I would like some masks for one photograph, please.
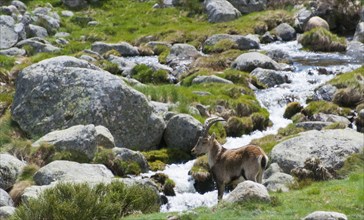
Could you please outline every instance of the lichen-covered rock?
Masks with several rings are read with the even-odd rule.
[[[270,197],[266,188],[264,185],[263,185],[249,180],[239,183],[237,186],[224,200],[224,201],[232,203],[239,202],[259,201],[264,202],[268,202],[270,201]]]
[[[362,43],[364,43],[364,22],[360,22],[357,26],[356,28],[356,32],[355,32],[353,40],[358,41]]]
[[[43,38],[48,37],[48,33],[46,29],[42,27],[37,25],[29,24],[29,25],[26,29],[28,39],[29,38],[36,37]]]
[[[105,148],[113,148],[115,147],[115,143],[114,138],[110,132],[106,127],[100,125],[95,127],[96,132],[95,134],[96,142],[97,146],[102,146]]]
[[[27,52],[23,49],[18,48],[14,47],[11,48],[2,50],[0,50],[0,55],[13,56],[24,56],[26,53]]]
[[[208,39],[207,38],[203,45],[203,49],[205,52],[208,51],[208,48],[213,46],[217,44],[223,40],[228,40],[235,44],[236,44],[236,48],[227,48],[230,49],[237,49],[242,50],[255,49],[259,49],[259,41],[253,39],[249,37],[240,35],[239,35],[219,34],[218,34],[210,36]]]
[[[0,188],[6,190],[13,186],[21,172],[23,167],[25,166],[25,163],[13,156],[8,154],[0,154]]]
[[[279,166],[277,163],[271,163],[268,168],[264,171],[263,175],[263,179],[267,179],[271,176],[276,173],[279,173],[283,171]]]
[[[256,52],[248,52],[250,53],[245,53],[236,58],[231,67],[238,70],[251,72],[253,70],[258,67],[260,67],[264,69],[272,69],[274,70],[279,69],[278,64],[278,63],[273,60],[269,57],[263,54]]]
[[[121,79],[85,61],[73,57],[61,56],[41,61],[22,70],[17,79],[17,86],[12,109],[12,116],[22,129],[32,135],[45,135],[53,130],[68,128],[75,125],[86,124],[102,125],[109,129],[115,140],[116,146],[121,147],[140,149],[149,149],[159,145],[165,126],[164,121],[154,113],[152,107],[144,95],[126,85]]]
[[[181,62],[187,61],[191,62],[201,55],[194,46],[187,44],[175,44],[171,47],[170,54],[167,56],[166,61],[170,66],[174,66],[179,64]]]
[[[316,211],[312,213],[303,218],[303,220],[338,220],[346,220],[348,219],[346,215],[341,213],[336,212],[320,211]]]
[[[15,6],[18,10],[20,12],[23,14],[24,13],[27,11],[27,6],[21,1],[17,0],[13,0],[11,3],[11,5]]]
[[[251,75],[256,77],[259,81],[268,87],[273,87],[284,83],[288,83],[291,81],[288,79],[287,72],[282,71],[268,70],[270,69],[255,68],[251,73]]]
[[[247,14],[252,12],[266,10],[267,0],[228,0],[231,4],[243,14]]]
[[[121,54],[123,56],[138,56],[139,54],[139,52],[137,48],[126,42],[123,42],[114,44],[110,44],[102,42],[94,42],[91,47],[92,51],[94,51],[100,54],[103,54],[111,50],[115,50]]]
[[[121,159],[122,161],[129,162],[136,162],[139,166],[141,168],[141,172],[143,172],[144,173],[149,171],[149,167],[146,159],[143,154],[137,151],[133,151],[129,149],[125,148],[115,148],[111,149],[113,150],[116,159]]]
[[[49,53],[56,52],[60,51],[60,48],[54,46],[49,42],[41,38],[37,37],[32,37],[34,38],[31,38],[24,40],[21,41],[16,44],[17,47],[21,47],[21,48],[26,46],[31,48],[31,53],[35,54],[38,53]]]
[[[294,183],[294,178],[290,175],[285,173],[277,172],[279,173],[275,173],[272,175],[267,179],[263,181],[263,185],[266,186],[267,190],[270,191],[275,192],[279,191],[284,192],[288,192],[289,190],[289,186]]]
[[[167,125],[164,135],[164,139],[168,148],[174,148],[181,149],[188,152],[194,147],[202,131],[202,124],[197,120],[191,116],[186,114],[177,114],[170,119]]]
[[[96,182],[101,182],[110,183],[114,176],[111,171],[107,169],[104,165],[100,164],[81,164],[76,162],[66,161],[58,161],[58,160],[50,163],[41,168],[34,174],[33,179],[37,185],[47,185],[53,182],[58,181],[89,182],[91,183]]]
[[[278,38],[279,40],[286,41],[290,41],[295,39],[296,37],[296,32],[294,28],[288,24],[287,23],[283,23],[277,26],[277,27],[273,29],[273,31]]]
[[[308,21],[305,27],[305,31],[309,31],[315,28],[319,28],[319,27],[323,28],[327,30],[330,30],[329,25],[325,20],[317,16],[313,16],[315,17],[311,17]]]
[[[192,84],[211,83],[215,83],[228,84],[233,84],[233,82],[214,75],[210,75],[212,76],[199,76],[195,77],[192,81]]]
[[[15,30],[15,23],[14,19],[10,16],[4,15],[0,15],[0,28],[1,32],[0,37],[0,49],[6,49],[10,48],[15,45],[18,41],[18,34]]]
[[[232,5],[227,1],[225,0],[204,0],[204,5],[208,15],[208,21],[213,23],[220,22],[225,22],[229,21],[234,20],[241,16],[241,13]]]
[[[278,144],[272,149],[270,158],[273,163],[276,162],[282,168],[285,173],[289,173],[294,168],[299,167],[303,167],[305,162],[308,158],[315,157],[320,160],[324,167],[334,170],[337,170],[342,167],[346,158],[352,154],[358,152],[363,149],[363,134],[350,129],[337,129],[333,130],[328,130],[318,131],[314,130],[300,133],[297,137],[293,137]]]
[[[0,207],[7,206],[12,206],[14,205],[13,202],[12,198],[9,195],[6,191],[0,188]]]

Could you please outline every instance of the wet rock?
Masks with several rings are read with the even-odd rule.
[[[279,40],[286,41],[290,41],[295,39],[296,37],[296,32],[294,28],[288,24],[287,23],[283,23],[273,29],[273,31]]]
[[[322,220],[326,219],[335,220],[346,220],[348,219],[346,215],[341,213],[336,212],[320,211],[316,211],[312,213],[303,218],[303,220]]]
[[[0,188],[0,207],[7,206],[12,206],[14,205],[13,202],[12,198],[9,195],[6,191]]]
[[[0,154],[0,189],[8,190],[9,188],[13,186],[21,172],[23,167],[25,166],[25,163],[13,156],[8,154]]]
[[[94,42],[91,47],[92,51],[94,51],[100,54],[103,54],[111,50],[115,50],[121,54],[123,56],[138,56],[139,54],[139,52],[137,48],[133,46],[126,42],[123,42],[115,44],[110,44],[102,42]]]
[[[44,135],[53,130],[68,128],[75,125],[86,124],[102,125],[108,128],[115,139],[115,146],[138,149],[149,149],[159,145],[165,126],[163,119],[156,115],[145,96],[128,86],[119,78],[85,61],[70,56],[61,56],[41,61],[22,70],[17,79],[17,86],[12,109],[12,116],[22,129],[32,135]]]
[[[79,9],[84,8],[88,5],[86,0],[62,0],[62,3],[67,7],[73,9]]]
[[[333,130],[328,130],[318,131],[314,130],[300,133],[299,136],[288,139],[276,145],[271,152],[270,158],[273,163],[276,162],[282,168],[285,173],[290,173],[291,170],[297,167],[303,167],[305,162],[308,158],[315,157],[319,159],[326,168],[336,170],[342,167],[346,158],[352,154],[358,152],[363,149],[363,143],[362,145],[363,138],[362,134],[349,129],[337,129]]]
[[[16,44],[18,40],[18,34],[15,30],[15,22],[13,18],[9,16],[4,15],[0,15],[0,28],[1,32],[0,39],[0,49],[6,49],[10,48]]]
[[[223,22],[234,20],[241,16],[241,13],[232,5],[227,1],[225,0],[205,0],[204,2],[204,6],[207,12],[208,17],[208,21],[212,23]]]
[[[214,75],[210,75],[212,76],[199,76],[195,77],[192,81],[192,84],[196,84],[209,83],[214,83],[229,84],[233,84],[233,82]]]
[[[330,30],[329,25],[325,20],[317,16],[315,16],[310,18],[305,26],[305,31],[309,31],[315,28],[321,27],[322,28],[327,29],[325,30]]]
[[[27,31],[27,37],[29,38],[36,37],[43,38],[48,37],[48,33],[46,29],[42,27],[37,25],[29,24],[28,28],[26,29]]]
[[[275,70],[278,69],[278,63],[273,60],[269,57],[260,53],[256,52],[249,52],[243,54],[236,58],[231,67],[238,70],[252,72],[255,68],[259,67],[265,69],[271,69]]]
[[[2,50],[0,50],[0,55],[13,56],[23,56],[27,53],[26,52],[24,49],[20,49],[15,47],[11,48]]]
[[[261,11],[266,9],[267,1],[268,0],[228,0],[231,4],[243,14],[247,14],[252,12]]]
[[[282,71],[278,71],[266,69],[263,69],[258,67],[251,72],[251,75],[256,77],[259,81],[268,87],[273,87],[281,84],[290,82],[287,75],[286,76],[287,72]]]
[[[10,217],[15,213],[16,209],[15,207],[9,206],[2,206],[4,207],[0,207],[0,219],[6,219]]]
[[[358,113],[358,115],[356,119],[355,120],[355,124],[357,127],[357,131],[360,132],[364,133],[364,109],[361,109]]]
[[[240,183],[237,186],[237,187],[223,200],[230,203],[243,202],[248,202],[252,200],[255,201],[268,202],[270,201],[270,197],[266,188],[264,185],[248,180]]]
[[[346,53],[349,56],[353,57],[353,59],[357,61],[359,63],[364,63],[364,55],[363,57],[364,51],[364,43],[363,43],[356,41],[352,41],[348,43],[348,45]]]
[[[294,183],[294,178],[290,175],[285,173],[279,172],[272,174],[268,179],[264,180],[263,185],[266,186],[266,187],[268,191],[277,192],[277,191],[284,192],[288,192],[289,190],[289,186]]]
[[[47,185],[53,182],[58,181],[63,181],[86,182],[99,182],[110,183],[114,176],[111,171],[107,169],[104,165],[100,164],[81,164],[76,162],[66,161],[58,161],[58,160],[50,163],[41,168],[34,174],[33,179],[37,185]]]
[[[306,122],[301,122],[296,124],[296,127],[300,128],[304,128],[306,130],[322,130],[323,128],[332,124],[332,122],[313,121],[304,121]]]
[[[54,46],[47,41],[38,37],[33,37],[19,42],[15,45],[18,47],[22,47],[26,46],[31,47],[32,53],[36,54],[37,53],[49,53],[56,52],[60,51],[60,48]]]
[[[202,56],[201,55],[194,46],[187,44],[174,44],[171,49],[169,54],[166,59],[167,63],[172,67],[177,65],[182,62],[191,62],[200,56]]]
[[[271,34],[271,33],[267,31],[267,32],[264,33],[261,37],[260,41],[263,43],[271,43],[275,41],[276,41],[276,37]]]
[[[190,152],[197,142],[198,139],[201,134],[202,130],[202,124],[197,120],[191,116],[186,114],[177,114],[170,119],[165,130],[164,135],[164,139],[168,148],[174,148],[181,149],[187,152]]]
[[[206,40],[203,45],[203,50],[206,50],[206,47],[210,47],[213,46],[222,40],[228,40],[236,44],[236,48],[235,49],[243,50],[254,49],[259,49],[259,39],[254,39],[250,37],[239,35],[219,34],[215,34],[217,35],[213,35]]]
[[[144,173],[149,171],[149,167],[146,159],[142,153],[135,151],[130,150],[125,148],[113,148],[112,150],[114,153],[116,157],[116,159],[121,159],[122,161],[129,162],[136,162],[139,166],[141,168],[141,172]]]
[[[319,100],[332,101],[335,93],[336,93],[337,89],[337,88],[329,84],[326,84],[321,86],[316,89],[315,88],[314,94],[312,98],[315,101]]]
[[[364,43],[364,22],[360,22],[357,26],[356,28],[356,32],[355,32],[353,40],[356,41],[360,41],[358,42]]]

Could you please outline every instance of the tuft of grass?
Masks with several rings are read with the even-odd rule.
[[[31,199],[30,201],[19,206],[14,214],[10,219],[15,220],[52,219],[117,219],[131,214],[135,212],[149,213],[159,211],[160,203],[159,197],[154,190],[147,186],[139,185],[134,185],[128,186],[121,182],[115,181],[108,185],[103,184],[99,184],[94,187],[84,184],[58,184],[54,188],[48,189],[36,199]]]
[[[191,159],[191,155],[179,149],[163,148],[162,149],[143,152],[141,152],[145,157],[151,169],[155,171],[164,169],[164,168],[166,164],[177,163],[182,163],[187,161]]]
[[[3,69],[10,70],[15,64],[15,58],[10,56],[0,55],[0,68],[5,68]]]
[[[143,83],[147,83],[158,84],[167,83],[169,82],[168,77],[168,72],[165,70],[154,70],[146,65],[144,64],[139,64],[141,65],[137,65],[132,69],[131,74],[131,76],[137,80]]]
[[[342,108],[335,104],[330,102],[324,101],[312,101],[314,102],[310,102],[308,106],[305,107],[302,111],[303,114],[307,116],[311,116],[318,113],[334,114],[342,116],[345,116],[349,114],[350,113],[350,109],[346,108]]]
[[[218,41],[216,44],[212,45],[208,45],[204,46],[203,51],[206,53],[219,53],[233,49],[237,49],[238,47],[237,43],[229,39],[225,39]]]
[[[39,170],[39,166],[38,166],[34,164],[28,164],[28,165],[24,167],[22,171],[20,176],[18,178],[17,182],[20,181],[28,181],[32,182],[33,180],[33,175]]]
[[[299,39],[299,41],[303,46],[309,50],[316,51],[330,52],[335,51],[345,51],[347,46],[345,37],[340,37],[332,33],[328,30],[327,29],[318,27],[320,28],[315,28],[309,31],[304,33]]]

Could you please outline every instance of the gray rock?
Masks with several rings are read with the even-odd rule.
[[[314,95],[314,100],[319,100],[332,101],[335,93],[336,93],[337,89],[337,88],[329,84],[324,84],[326,85],[321,86],[316,89],[315,88]]]
[[[91,56],[87,55],[83,55],[85,54],[82,55],[78,58],[89,62],[93,62],[98,61],[96,59]]]
[[[75,14],[71,11],[65,10],[61,12],[61,16],[66,17],[73,17],[74,15]]]
[[[364,43],[364,22],[360,22],[357,26],[356,28],[356,32],[355,32],[353,40],[356,41],[360,41],[358,42]]]
[[[17,0],[13,0],[11,3],[11,5],[15,6],[19,11],[20,12],[23,14],[24,13],[27,11],[27,6],[22,2]]]
[[[9,206],[2,206],[4,207],[0,207],[0,219],[6,219],[10,217],[15,213],[16,209],[15,207]]]
[[[322,27],[320,28],[325,28],[326,30],[330,30],[329,25],[325,20],[320,17],[316,16],[310,18],[305,26],[304,30],[307,31],[309,31],[315,28]]]
[[[27,38],[26,30],[24,24],[22,23],[17,23],[16,25],[15,23],[14,29],[17,34],[18,32],[18,40],[23,40]]]
[[[170,119],[165,130],[164,139],[168,148],[174,148],[181,149],[188,152],[194,147],[202,131],[202,124],[197,120],[191,116],[186,114],[177,114]]]
[[[165,46],[169,48],[173,47],[172,46],[171,44],[167,42],[155,41],[151,41],[147,43],[146,44],[147,47],[155,48],[157,46]]]
[[[49,34],[55,34],[60,27],[60,20],[53,17],[49,15],[39,14],[37,14],[37,20],[36,24],[40,26],[45,28]]]
[[[299,136],[288,139],[278,144],[272,149],[270,158],[273,163],[276,162],[282,168],[285,173],[289,173],[294,168],[299,167],[303,167],[306,159],[314,157],[318,158],[326,168],[336,170],[342,167],[344,162],[347,157],[354,153],[357,153],[363,149],[363,134],[350,129],[336,129],[334,130],[328,130],[318,131],[314,130],[300,133]]]
[[[15,22],[13,18],[9,16],[4,15],[0,15],[0,28],[1,32],[0,37],[0,49],[6,49],[10,48],[16,44],[18,40],[18,34],[15,30]]]
[[[143,154],[137,151],[133,151],[129,149],[125,148],[113,148],[112,150],[117,158],[123,160],[121,161],[130,162],[136,162],[139,166],[141,168],[141,172],[144,173],[149,171],[149,167],[146,159]]]
[[[18,9],[14,6],[12,5],[8,5],[10,6],[0,6],[0,13],[3,15],[7,15],[13,17],[15,20],[16,18],[19,14],[19,13]]]
[[[185,61],[189,61],[191,62],[201,55],[194,46],[187,44],[174,44],[171,49],[169,54],[166,59],[167,63],[171,66],[173,66],[177,65],[181,62]]]
[[[43,38],[48,37],[48,33],[46,29],[42,27],[37,25],[29,24],[28,28],[26,30],[28,39],[29,38],[36,37]]]
[[[259,81],[268,87],[274,87],[274,86],[289,82],[288,76],[286,75],[287,73],[288,72],[271,70],[267,69],[257,68],[251,72],[251,75],[256,77]]]
[[[79,9],[84,8],[88,5],[86,0],[62,0],[62,2],[65,6],[70,8],[73,9]]]
[[[233,82],[214,75],[210,75],[212,76],[199,76],[195,77],[192,81],[192,84],[211,83],[216,83],[229,84],[233,84]]]
[[[307,22],[313,15],[312,11],[306,8],[303,8],[296,12],[295,17],[294,26],[298,31],[303,32],[304,30],[304,28]]]
[[[294,28],[288,24],[286,23],[281,23],[281,24],[277,26],[277,27],[273,29],[274,34],[275,33],[279,40],[286,41],[290,41],[295,39],[296,37],[296,32]]]
[[[279,166],[277,163],[273,163],[264,171],[263,175],[263,179],[267,179],[271,176],[276,173],[279,173],[283,171]]]
[[[126,60],[125,58],[112,55],[111,54],[108,58],[108,62],[109,61],[112,63],[117,64],[119,69],[122,71],[122,75],[126,77],[131,77],[132,70],[137,64],[131,61]]]
[[[0,55],[13,56],[24,56],[26,53],[27,52],[23,49],[21,49],[14,47],[11,48],[2,50],[0,50]]]
[[[17,43],[16,46],[19,47],[29,46],[32,48],[32,52],[36,54],[37,53],[51,53],[60,51],[60,48],[56,47],[52,45],[47,41],[38,37],[34,37],[24,40],[23,40]]]
[[[17,79],[17,86],[12,109],[13,120],[17,122],[23,130],[34,136],[44,135],[53,130],[68,128],[75,125],[86,124],[102,125],[108,128],[115,139],[116,146],[139,149],[149,149],[159,145],[165,126],[163,119],[156,115],[144,95],[126,85],[123,80],[85,61],[70,56],[61,56],[41,61],[22,70]]]
[[[89,21],[87,25],[90,26],[95,26],[99,24],[99,22],[95,21],[90,21],[90,23]]]
[[[337,123],[342,123],[348,125],[351,123],[348,119],[342,116],[335,115],[331,114],[319,113],[318,114],[314,114],[310,119],[314,121],[328,122]]]
[[[253,49],[259,49],[259,39],[254,39],[251,37],[244,36],[240,35],[217,34],[215,35],[213,35],[206,40],[203,45],[203,47],[210,46],[212,46],[222,40],[229,40],[235,43],[236,43],[237,47],[236,49],[244,50]]]
[[[55,182],[48,185],[46,185],[38,186],[34,185],[26,188],[21,196],[21,199],[22,203],[27,203],[31,200],[29,199],[37,199],[45,190],[53,188],[56,185]]]
[[[303,128],[306,130],[321,130],[325,127],[332,124],[332,122],[313,121],[304,121],[306,122],[301,122],[296,124],[296,127]]]
[[[266,8],[267,0],[228,0],[231,4],[243,14],[247,14],[252,12],[265,10]]]
[[[110,44],[102,42],[94,42],[91,47],[92,51],[94,51],[100,54],[103,54],[107,52],[107,51],[114,50],[118,51],[122,56],[138,56],[139,54],[139,52],[137,48],[133,46],[126,42],[123,42],[115,44]]]
[[[275,41],[276,39],[276,37],[272,35],[268,30],[267,32],[262,35],[260,40],[261,40],[262,43],[270,43]]]
[[[312,213],[303,218],[303,220],[346,220],[348,219],[346,215],[341,213],[335,212],[320,211],[316,211]]]
[[[275,173],[268,178],[269,179],[264,180],[263,184],[265,185],[269,192],[270,191],[275,192],[279,191],[284,192],[288,192],[289,190],[289,186],[294,183],[294,178],[290,175],[285,173],[277,172],[279,173]]]
[[[291,63],[292,63],[292,61],[288,53],[280,49],[276,49],[274,50],[268,51],[267,56],[268,56],[274,60],[278,62]]]
[[[49,133],[42,137],[32,144],[33,147],[39,147],[43,143],[47,143],[54,146],[56,151],[75,151],[81,154],[86,155],[89,159],[93,158],[95,154],[97,149],[96,138],[96,130],[94,125],[77,125],[64,130],[57,130]]]
[[[172,108],[175,107],[175,104],[159,102],[151,101],[151,105],[153,106],[155,112],[158,114],[162,115],[167,112]]]
[[[115,143],[114,138],[110,132],[106,127],[100,125],[95,127],[96,132],[95,134],[96,142],[97,146],[102,146],[105,148],[110,148],[110,149],[115,147]]]
[[[66,38],[70,36],[70,33],[64,32],[57,32],[54,36],[57,38]]]
[[[59,38],[54,41],[59,45],[65,45],[69,44],[69,41],[63,38]]]
[[[348,46],[346,52],[347,55],[352,57],[352,59],[357,61],[360,65],[360,63],[364,63],[364,55],[363,57],[364,51],[364,43],[363,43],[356,41],[350,41],[349,43],[348,41]]]
[[[204,6],[208,16],[208,21],[212,23],[223,22],[234,20],[241,16],[241,13],[231,4],[228,1],[224,0],[205,0],[204,2]]]
[[[0,154],[0,188],[6,190],[13,186],[21,172],[23,167],[25,166],[25,163],[13,156],[8,154]]]
[[[250,53],[245,53],[236,58],[231,67],[238,70],[251,72],[253,70],[258,67],[260,67],[264,69],[272,69],[274,70],[279,69],[278,63],[273,60],[269,57],[260,53],[256,52],[248,52]]]
[[[114,176],[111,171],[107,169],[104,165],[100,164],[81,164],[76,162],[66,161],[60,161],[56,160],[48,164],[41,168],[34,174],[33,179],[37,185],[47,185],[53,182],[58,181],[65,181],[88,182],[103,182],[107,183],[111,182]]]
[[[224,200],[224,201],[232,203],[239,202],[248,202],[252,200],[257,201],[268,202],[270,201],[270,197],[266,188],[264,185],[248,180],[240,183],[237,186]]]
[[[6,191],[0,188],[0,207],[7,206],[13,206],[14,204],[12,199]]]

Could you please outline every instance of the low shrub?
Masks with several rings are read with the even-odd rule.
[[[134,185],[128,186],[121,182],[115,181],[108,185],[100,184],[93,187],[86,184],[59,184],[52,189],[48,189],[36,199],[32,199],[28,202],[20,205],[11,219],[16,220],[52,219],[76,219],[80,220],[97,219],[118,219],[138,211],[145,213],[155,212],[159,211],[160,203],[160,199],[158,194],[154,190],[147,186],[139,185]]]
[[[303,114],[310,117],[311,116],[318,113],[334,114],[342,116],[345,116],[349,114],[350,113],[350,109],[344,108],[342,108],[335,104],[330,102],[324,101],[312,101],[314,102],[310,102],[302,111]]]
[[[167,83],[169,82],[168,77],[168,72],[165,70],[156,70],[156,71],[144,64],[139,64],[141,65],[137,65],[132,69],[131,74],[132,77],[143,83],[149,83],[156,84]]]

